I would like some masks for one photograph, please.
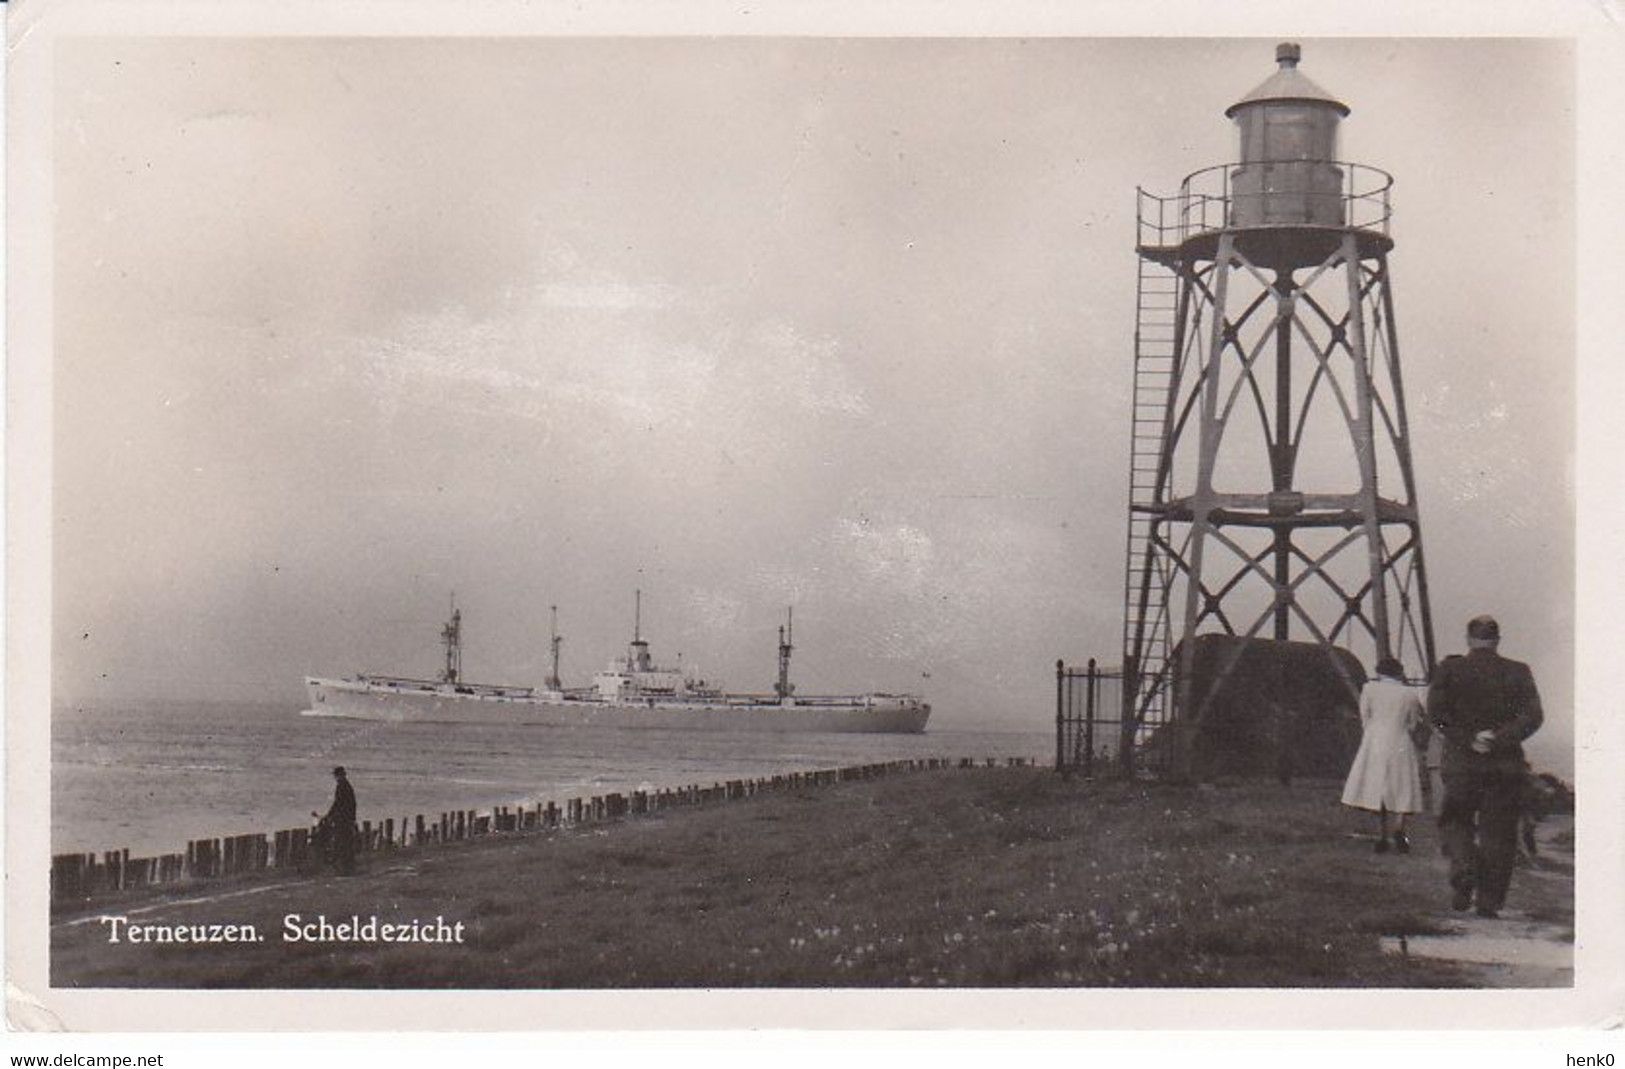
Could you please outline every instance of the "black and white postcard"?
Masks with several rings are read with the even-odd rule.
[[[1392,23],[1152,9],[1121,21],[1045,10],[727,8],[53,3],[8,12],[7,702],[7,1016],[22,1031],[469,1030],[620,1028],[1602,1027],[1620,1012],[1617,462],[1618,248],[1618,26],[1578,5]]]

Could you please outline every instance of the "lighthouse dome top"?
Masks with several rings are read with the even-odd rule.
[[[1276,57],[1279,69],[1239,101],[1226,110],[1225,115],[1232,118],[1242,109],[1261,104],[1290,102],[1318,105],[1335,109],[1341,116],[1348,116],[1350,109],[1303,74],[1297,68],[1301,55],[1300,46],[1294,43],[1283,43],[1277,46]]]

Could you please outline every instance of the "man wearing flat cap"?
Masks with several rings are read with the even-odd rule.
[[[1541,726],[1544,716],[1532,672],[1526,664],[1499,656],[1500,626],[1492,616],[1478,616],[1467,624],[1467,656],[1449,658],[1437,665],[1428,692],[1428,715],[1445,740],[1441,768],[1445,794],[1438,823],[1449,864],[1453,908],[1461,912],[1475,906],[1480,916],[1495,917],[1504,904],[1516,858],[1516,841],[1526,767],[1521,743]]]
[[[339,873],[348,875],[354,871],[354,860],[357,846],[356,823],[357,806],[354,791],[347,778],[347,771],[342,765],[331,770],[335,781],[334,797],[327,814],[322,817],[319,833],[325,836],[332,862]]]

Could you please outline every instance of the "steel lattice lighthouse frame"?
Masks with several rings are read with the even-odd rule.
[[[1282,44],[1276,73],[1225,113],[1239,126],[1241,161],[1196,171],[1171,198],[1138,193],[1138,292],[1129,532],[1124,624],[1125,755],[1175,716],[1195,716],[1228,669],[1222,664],[1195,690],[1189,685],[1197,637],[1209,634],[1341,646],[1368,666],[1378,657],[1397,656],[1414,678],[1429,674],[1435,655],[1389,264],[1390,175],[1337,157],[1337,126],[1350,110],[1298,71],[1299,46]]]

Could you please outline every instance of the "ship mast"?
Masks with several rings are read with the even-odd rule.
[[[778,680],[775,688],[775,692],[781,704],[793,693],[794,687],[789,681],[789,667],[793,643],[793,607],[787,609],[787,626],[779,627],[778,668]]]
[[[634,638],[629,651],[630,670],[644,672],[651,670],[651,665],[648,653],[648,645],[641,637],[641,589],[637,589],[635,593],[635,613]]]
[[[551,672],[545,683],[550,689],[557,690],[562,689],[560,674],[560,649],[563,639],[558,633],[557,624],[557,606],[550,606],[551,616],[551,636],[550,640],[551,656]]]
[[[445,665],[442,675],[442,681],[455,684],[459,681],[461,672],[460,623],[460,611],[455,606],[455,595],[453,594],[451,603],[452,611],[450,619],[443,628],[441,638],[445,648]]]

